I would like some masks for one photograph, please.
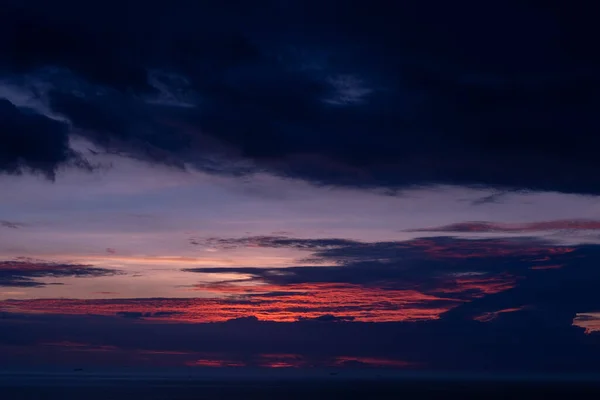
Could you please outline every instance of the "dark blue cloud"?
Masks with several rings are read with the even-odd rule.
[[[203,268],[186,269],[187,271],[214,274],[235,272],[251,276],[256,280],[278,285],[289,285],[307,283],[343,283],[380,286],[392,289],[413,289],[435,294],[446,292],[445,296],[471,297],[486,289],[487,284],[494,284],[517,277],[532,278],[545,271],[540,268],[557,266],[568,267],[582,259],[591,265],[598,256],[596,247],[574,247],[558,246],[535,238],[489,239],[472,240],[448,237],[430,237],[398,242],[363,242],[341,239],[302,239],[273,236],[260,236],[231,239],[210,238],[203,241],[194,239],[198,245],[214,246],[224,248],[251,247],[279,248],[284,247],[304,250],[310,253],[303,261],[305,265],[280,268],[251,267]],[[461,292],[459,281],[472,281],[471,291]],[[285,286],[280,289],[285,292]]]
[[[69,163],[88,168],[91,166],[68,147],[68,136],[69,130],[67,124],[39,114],[35,110],[15,106],[7,100],[0,99],[0,170],[15,173],[22,171],[23,167],[37,172],[41,172],[52,178],[58,165],[62,163]]]
[[[48,355],[41,351],[39,345],[45,343],[86,343],[96,348],[113,348],[128,352],[144,348],[145,352],[184,353],[176,356],[178,362],[193,361],[200,353],[235,361],[258,359],[262,355],[293,354],[306,359],[325,359],[339,357],[369,357],[400,360],[417,365],[426,370],[445,370],[483,372],[567,372],[598,371],[597,358],[600,354],[599,341],[592,335],[585,335],[582,329],[571,326],[562,318],[551,318],[533,310],[503,315],[488,324],[470,320],[442,319],[437,321],[406,323],[367,323],[349,322],[325,323],[314,321],[302,321],[291,323],[263,322],[249,319],[222,323],[200,324],[154,323],[150,326],[130,319],[103,317],[28,316],[20,318],[0,319],[0,339],[4,352],[3,362],[10,362],[13,366],[42,365],[56,365],[58,355],[72,361],[69,347],[53,346],[55,352]],[[148,361],[136,359],[133,353],[123,355],[102,353],[87,353],[77,362],[79,366],[135,364],[147,365]],[[172,355],[164,354],[152,360],[157,365]]]
[[[577,313],[600,310],[600,297],[596,289],[600,274],[596,266],[600,258],[600,247],[596,245],[560,246],[529,238],[471,240],[447,237],[428,238],[402,242],[382,242],[370,243],[346,241],[336,239],[314,240],[273,237],[256,237],[222,240],[228,246],[260,245],[264,247],[281,247],[301,248],[313,252],[309,259],[321,261],[317,265],[294,266],[286,268],[194,268],[187,271],[215,274],[234,272],[250,276],[252,280],[276,285],[284,292],[287,285],[326,283],[350,284],[388,289],[416,290],[454,300],[469,300],[442,314],[446,321],[461,321],[472,320],[484,314],[507,310],[516,310],[510,315],[501,313],[501,318],[507,320],[531,313],[545,322],[569,327]]]
[[[316,183],[399,188],[418,184],[443,183],[598,193],[594,180],[600,168],[593,149],[597,147],[600,65],[591,48],[598,26],[590,20],[588,6],[509,1],[487,5],[468,0],[459,5],[425,1],[393,2],[320,2],[312,1],[206,2],[157,7],[132,1],[79,2],[64,0],[51,4],[41,1],[6,1],[1,22],[0,67],[8,81],[26,87],[33,78],[45,82],[43,98],[52,110],[70,120],[70,128],[108,150],[151,161],[179,165],[188,163],[211,173],[244,174],[266,170],[279,175],[306,179]],[[51,170],[70,158],[64,134],[55,137],[41,136],[30,143],[53,139],[49,152],[31,153],[22,163]]]

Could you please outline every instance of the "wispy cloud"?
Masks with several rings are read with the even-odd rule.
[[[208,267],[187,269],[186,271],[213,274],[235,273],[248,276],[255,282],[281,286],[311,283],[340,283],[400,290],[415,290],[432,295],[443,294],[465,299],[506,290],[514,287],[519,276],[527,275],[529,268],[547,267],[569,259],[576,248],[556,245],[530,238],[470,240],[446,237],[423,238],[398,242],[363,242],[340,239],[301,239],[282,237],[266,237],[262,236],[233,239],[208,239],[207,243],[212,247],[234,248],[243,247],[281,248],[286,247],[310,252],[310,255],[299,261],[305,265],[280,268],[256,267],[230,267],[224,268]],[[285,287],[280,287],[281,291],[285,292]]]
[[[596,220],[556,220],[554,221],[547,221],[523,223],[504,223],[482,222],[477,221],[473,222],[458,223],[437,227],[408,230],[406,232],[433,232],[456,233],[489,232],[512,233],[518,233],[520,232],[527,233],[549,231],[576,230],[600,230],[600,221]]]
[[[68,358],[69,354],[86,353],[91,357],[119,358],[125,356],[129,359],[129,362],[137,364],[163,365],[167,364],[192,367],[213,368],[251,367],[268,368],[301,368],[312,367],[361,368],[368,367],[402,369],[423,367],[420,364],[392,358],[380,357],[372,357],[355,355],[323,356],[308,354],[274,353],[239,354],[174,350],[159,350],[139,348],[121,347],[112,345],[69,341],[64,340],[55,342],[44,342],[33,345],[32,348],[41,351],[57,352]]]
[[[47,262],[35,260],[13,260],[11,261],[0,261],[0,286],[31,287],[39,287],[45,285],[43,278],[83,277],[98,277],[118,274],[118,270],[104,268],[100,268],[88,265],[51,262]]]
[[[494,311],[486,312],[473,318],[477,321],[484,322],[488,322],[493,320],[497,318],[502,314],[505,313],[518,312],[523,310],[527,308],[525,306],[521,306],[521,307],[510,308]]]
[[[94,300],[58,299],[8,300],[0,303],[0,310],[15,312],[27,312],[74,315],[95,315],[116,316],[143,320],[189,322],[198,323],[227,321],[250,316],[267,321],[289,322],[312,319],[317,321],[330,322],[342,320],[381,322],[390,321],[411,321],[435,319],[452,307],[461,304],[459,300],[424,294],[417,291],[374,288],[368,288],[347,284],[305,284],[274,287],[239,288],[235,286],[212,288],[213,292],[218,291],[218,295],[212,298],[120,299],[100,299]]]
[[[65,341],[60,342],[55,342],[43,343],[40,345],[44,346],[55,347],[71,351],[92,352],[112,352],[119,349],[115,346],[107,345],[98,345],[86,343],[75,342]]]
[[[26,225],[22,223],[4,220],[0,220],[0,227],[3,227],[13,229],[18,229],[23,227],[26,226]]]

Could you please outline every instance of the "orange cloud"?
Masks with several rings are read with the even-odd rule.
[[[588,313],[577,313],[573,321],[572,325],[579,327],[584,329],[586,334],[590,334],[596,332],[600,332],[600,312],[590,312]]]
[[[231,285],[227,288],[216,286],[212,290],[229,294],[234,297],[212,298],[124,299],[50,299],[6,300],[0,304],[0,309],[5,311],[62,314],[116,315],[120,313],[128,315],[139,314],[139,318],[150,318],[157,321],[200,322],[217,322],[251,316],[267,321],[290,322],[303,318],[316,318],[326,315],[339,315],[367,322],[412,321],[436,319],[443,313],[460,303],[460,300],[448,299],[411,290],[391,290],[379,288],[368,288],[350,284],[338,284],[320,283],[281,286],[265,285],[252,288],[244,288]],[[239,296],[252,293],[250,297]]]
[[[64,314],[120,315],[124,317],[162,321],[191,322],[195,323],[220,322],[243,317],[254,317],[265,321],[288,322],[306,319],[352,320],[366,322],[418,321],[438,319],[441,314],[470,299],[500,292],[514,287],[515,279],[509,276],[487,277],[469,276],[449,279],[431,295],[415,290],[368,286],[345,283],[299,283],[286,285],[225,283],[197,285],[195,289],[213,295],[208,298],[164,298],[160,299],[144,298],[118,299],[46,299],[6,300],[0,303],[0,310],[11,312],[20,312]]]

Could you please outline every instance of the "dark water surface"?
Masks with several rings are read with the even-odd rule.
[[[304,378],[268,377],[260,379],[215,377],[211,378],[148,377],[84,376],[55,376],[51,375],[0,375],[0,398],[4,400],[21,399],[77,399],[104,400],[163,399],[167,400],[188,399],[213,399],[234,400],[257,399],[273,400],[282,399],[426,399],[521,399],[543,398],[564,399],[600,399],[600,383],[581,380],[537,380],[533,381],[519,380],[413,379],[386,377],[342,377]]]

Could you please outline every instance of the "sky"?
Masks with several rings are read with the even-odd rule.
[[[4,0],[0,28],[0,369],[133,367],[137,368],[182,367],[199,369],[385,369],[407,371],[518,373],[595,373],[600,371],[600,161],[599,157],[600,60],[592,49],[598,32],[593,5],[569,5],[556,1],[320,1],[304,0],[171,2],[160,6],[138,1]]]

